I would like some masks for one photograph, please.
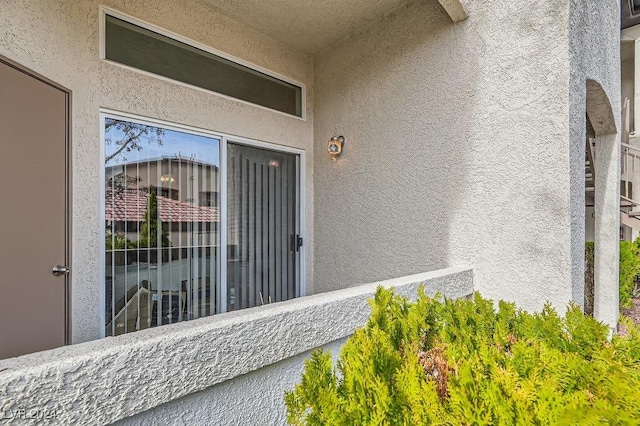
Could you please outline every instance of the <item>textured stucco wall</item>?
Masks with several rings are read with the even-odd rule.
[[[314,181],[315,201],[315,263],[314,283],[316,291],[332,289],[339,285],[379,279],[457,264],[474,265],[476,286],[485,296],[515,301],[525,308],[540,309],[547,299],[562,309],[573,298],[571,286],[572,259],[569,162],[569,84],[568,5],[562,0],[543,1],[525,9],[517,2],[494,0],[469,2],[469,18],[454,25],[436,0],[415,3],[394,12],[375,27],[351,37],[315,59]],[[334,163],[326,154],[327,141],[333,134],[346,136],[345,153]]]
[[[65,86],[72,91],[73,212],[72,297],[72,342],[80,342],[99,337],[99,286],[103,279],[99,275],[99,264],[102,254],[99,238],[104,226],[99,220],[100,193],[99,128],[99,111],[102,107],[289,146],[312,150],[313,94],[312,61],[308,56],[298,53],[195,2],[177,2],[169,0],[105,0],[101,2],[90,0],[3,0],[0,9],[0,54],[5,56]],[[306,84],[307,90],[307,117],[306,121],[136,73],[99,60],[99,44],[98,7],[100,3]],[[313,230],[312,211],[313,206],[312,179],[307,179],[307,237],[310,244]],[[307,276],[311,278],[314,245],[307,244]],[[307,172],[310,177],[313,171],[312,155],[307,155]]]
[[[284,406],[284,392],[292,389],[299,382],[304,366],[304,361],[310,356],[311,350],[301,354],[227,381],[200,392],[179,399],[115,423],[117,426],[162,425],[222,426],[267,425],[277,426],[286,424],[286,410]],[[335,360],[339,354],[342,345],[346,342],[345,338],[322,346],[323,350],[330,351]]]
[[[569,90],[570,98],[569,109],[570,127],[569,166],[571,181],[571,230],[573,297],[578,304],[582,301],[584,290],[584,240],[585,236],[584,171],[587,102],[587,82],[598,90],[591,92],[592,96],[603,91],[603,99],[593,99],[593,101],[607,102],[611,107],[615,128],[620,129],[621,97],[619,2],[612,0],[593,2],[571,0],[569,21],[570,35],[570,77]],[[595,224],[596,258],[596,285],[606,292],[606,312],[596,309],[595,315],[612,326],[616,323],[618,314],[617,297],[618,280],[617,267],[618,263],[619,207],[618,201],[620,173],[619,162],[618,136],[609,137],[596,139],[596,156],[607,154],[607,161],[596,158],[596,164],[606,166],[596,170],[596,201],[606,199],[599,188],[604,188],[603,182],[608,182],[610,204],[597,206]],[[590,120],[607,121],[606,113],[602,112]],[[601,209],[604,220],[598,220],[598,208]],[[602,144],[608,144],[608,153],[603,150]],[[592,121],[595,128],[599,124]]]
[[[473,290],[473,270],[466,268],[449,268],[340,290],[200,319],[64,347],[0,361],[0,413],[10,413],[20,409],[54,412],[58,415],[57,424],[106,424],[152,410],[140,417],[154,424],[168,424],[174,421],[196,419],[203,424],[283,424],[265,421],[272,418],[282,419],[284,415],[282,400],[276,407],[276,395],[282,387],[294,382],[300,371],[300,358],[288,359],[313,349],[345,338],[366,323],[370,310],[367,302],[375,293],[378,286],[395,287],[396,293],[415,299],[419,285],[424,284],[426,293],[432,296],[437,292],[451,298],[469,297]],[[244,403],[235,405],[233,412],[218,413],[212,419],[221,419],[221,423],[207,420],[214,407],[228,407],[240,397]],[[254,407],[251,402],[266,404],[278,412],[267,415],[264,407]],[[190,412],[198,403],[206,403],[196,412]],[[236,418],[251,419],[246,422],[235,423]],[[35,418],[26,423],[36,424]],[[260,379],[272,375],[267,381]]]

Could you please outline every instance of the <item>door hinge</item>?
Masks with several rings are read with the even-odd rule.
[[[298,235],[296,236],[297,238],[296,251],[298,251],[301,249],[299,248],[303,246],[303,238]]]

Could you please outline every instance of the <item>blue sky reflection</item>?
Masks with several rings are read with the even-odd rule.
[[[140,149],[125,150],[107,162],[105,166],[111,166],[142,162],[150,160],[154,161],[162,158],[184,158],[194,161],[219,166],[219,148],[220,140],[214,137],[194,134],[160,127],[165,133],[160,137],[162,144],[158,143],[154,138],[147,135],[141,135],[138,139],[138,145]],[[107,131],[105,139],[115,141],[105,146],[105,158],[108,158],[122,146],[114,143],[123,139],[126,133],[112,125]]]

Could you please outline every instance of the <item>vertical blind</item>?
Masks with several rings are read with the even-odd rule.
[[[228,196],[227,211],[228,220],[227,227],[228,250],[227,271],[227,303],[230,311],[298,297],[296,264],[297,242],[296,226],[297,220],[296,155],[289,154],[229,143],[227,147]]]

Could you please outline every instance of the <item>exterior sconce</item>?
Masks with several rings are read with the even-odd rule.
[[[333,158],[334,162],[340,154],[341,155],[345,141],[344,136],[333,136],[328,142],[328,154]]]

